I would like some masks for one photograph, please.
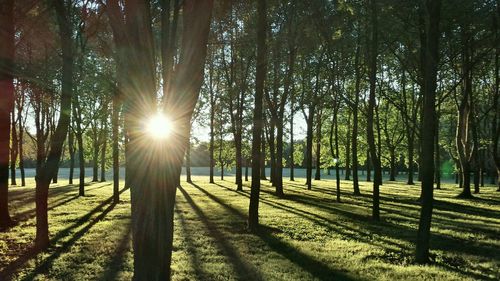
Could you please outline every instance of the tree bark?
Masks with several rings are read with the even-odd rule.
[[[422,178],[422,185],[421,208],[416,247],[416,261],[419,263],[429,263],[430,232],[433,204],[433,187],[434,165],[434,144],[435,122],[436,118],[435,111],[435,103],[437,72],[439,57],[438,45],[440,33],[439,28],[441,0],[426,0],[420,7],[422,14],[426,14],[425,23],[426,40],[421,42],[421,52],[425,52],[425,64],[423,70],[424,83],[423,100],[423,127],[427,129],[422,132],[422,150],[421,157],[423,166],[420,167]]]
[[[10,0],[0,2],[0,42],[2,42],[0,45],[0,229],[11,225],[12,221],[9,213],[8,202],[9,154],[10,131],[11,127],[10,116],[14,106],[13,62],[15,50],[14,39],[14,20],[13,13],[14,1]]]
[[[261,140],[263,124],[263,117],[262,110],[264,90],[264,86],[267,70],[267,48],[266,43],[267,21],[267,15],[266,0],[257,0],[257,59],[255,85],[256,88],[254,104],[254,109],[252,138],[252,178],[249,207],[248,228],[254,232],[259,226],[259,218],[258,211],[259,207],[260,185],[261,173],[260,168],[262,154],[261,153]]]
[[[16,122],[14,106],[12,106],[11,119],[11,140],[12,146],[10,149],[10,173],[11,185],[17,185],[16,180],[16,166],[18,150],[18,140],[16,126]]]
[[[72,39],[72,26],[69,12],[63,0],[53,0],[59,31],[62,49],[62,74],[60,110],[60,115],[56,129],[50,140],[48,156],[40,168],[40,174],[37,173],[35,198],[36,200],[36,234],[35,245],[37,249],[45,249],[49,243],[49,230],[47,209],[48,191],[50,183],[59,165],[63,144],[66,138],[71,119],[71,100],[73,92],[73,73],[74,49]]]
[[[317,130],[316,135],[316,156],[315,171],[315,175],[314,180],[320,180],[321,178],[321,161],[320,157],[321,155],[320,151],[321,147],[321,136],[322,138],[321,131],[321,114],[318,114]]]
[[[373,199],[372,218],[377,221],[380,220],[379,197],[379,188],[381,176],[381,168],[379,156],[375,142],[374,130],[373,126],[374,122],[374,111],[376,104],[376,83],[377,61],[377,55],[378,53],[377,48],[378,44],[377,39],[378,30],[377,17],[377,5],[376,0],[370,0],[371,28],[371,32],[369,48],[369,75],[370,85],[367,120],[367,138],[370,154],[374,169],[373,192]]]

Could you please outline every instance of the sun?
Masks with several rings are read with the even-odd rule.
[[[161,113],[157,113],[157,114],[153,116],[147,121],[146,126],[146,130],[147,134],[156,139],[165,139],[169,137],[171,135],[172,131],[172,122],[168,117]]]

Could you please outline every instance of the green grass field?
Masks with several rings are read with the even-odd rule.
[[[261,231],[255,234],[246,231],[246,219],[249,197],[249,181],[242,192],[235,192],[234,177],[208,185],[208,177],[194,177],[194,184],[183,183],[177,194],[172,280],[500,280],[500,193],[493,187],[486,187],[472,200],[464,200],[453,197],[460,192],[454,185],[444,184],[443,189],[436,191],[431,244],[434,263],[425,267],[413,263],[413,253],[419,214],[418,198],[420,185],[407,186],[402,183],[386,182],[381,188],[381,222],[371,222],[371,183],[361,182],[362,197],[353,197],[351,182],[342,181],[342,203],[335,203],[334,180],[315,181],[311,191],[306,190],[303,179],[293,182],[285,181],[285,198],[279,199],[273,195],[273,189],[266,181],[261,194],[260,211]],[[30,249],[35,234],[34,183],[30,180],[27,188],[10,187],[11,214],[19,224],[7,232],[0,233],[0,280],[130,280],[133,273],[130,230],[130,203],[128,189],[121,194],[122,203],[111,205],[112,183],[95,183],[87,186],[87,195],[79,199],[77,187],[66,185],[64,181],[50,188],[49,203],[49,217],[52,245],[48,251],[34,255]]]

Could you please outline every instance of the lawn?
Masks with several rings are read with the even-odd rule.
[[[265,181],[261,194],[260,209],[260,221],[263,227],[257,234],[246,231],[246,219],[249,197],[249,182],[245,182],[244,192],[236,192],[233,177],[210,185],[206,176],[193,177],[194,184],[183,183],[177,194],[172,280],[439,280],[500,280],[500,194],[493,186],[485,187],[472,201],[454,198],[460,192],[453,184],[444,184],[442,190],[436,190],[431,243],[433,264],[424,267],[413,263],[413,253],[419,214],[419,185],[410,186],[397,182],[385,182],[381,189],[381,222],[371,221],[371,183],[361,182],[362,196],[354,197],[350,181],[342,181],[342,203],[335,203],[335,184],[333,180],[314,181],[312,191],[306,190],[303,178],[293,182],[285,181],[285,198],[279,199],[273,195],[273,188]],[[35,233],[34,182],[30,179],[26,188],[10,187],[11,213],[18,225],[6,232],[0,233],[0,280],[130,280],[133,273],[130,231],[130,203],[128,190],[122,191],[120,204],[112,205],[112,186],[111,182],[88,184],[86,197],[78,197],[78,187],[63,181],[49,189],[49,217],[52,245],[49,250],[36,254],[30,250]]]

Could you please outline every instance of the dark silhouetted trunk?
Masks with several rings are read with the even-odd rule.
[[[351,143],[352,149],[352,165],[353,181],[353,185],[354,195],[360,195],[359,183],[358,170],[358,114],[359,103],[360,87],[361,78],[359,62],[360,56],[360,49],[359,38],[356,45],[355,62],[355,87],[354,102],[352,110],[353,112],[353,122]]]
[[[11,185],[17,185],[16,180],[16,166],[18,150],[18,140],[16,126],[16,121],[14,107],[12,107],[11,122],[11,145],[12,143],[10,150],[10,173]]]
[[[47,207],[49,185],[59,165],[63,144],[66,138],[71,119],[71,100],[73,88],[73,60],[74,55],[72,37],[72,27],[69,12],[63,0],[54,0],[53,3],[55,9],[62,49],[62,74],[60,111],[60,115],[56,129],[50,140],[48,156],[40,168],[40,174],[37,174],[36,183],[36,233],[35,246],[39,249],[46,249],[49,243],[49,235]]]
[[[266,156],[266,152],[265,137],[264,132],[262,132],[261,141],[261,151],[260,164],[259,166],[261,171],[260,172],[260,179],[263,180],[267,180],[266,175],[266,164],[265,160]],[[264,131],[263,129],[262,131]],[[253,160],[252,161],[253,163]],[[253,165],[252,166],[253,168]]]
[[[306,146],[306,182],[307,188],[309,191],[312,187],[312,156],[313,134],[313,125],[315,108],[315,104],[314,103],[310,105],[308,114],[306,122],[307,122]]]
[[[266,0],[257,0],[257,59],[255,85],[256,89],[255,94],[252,139],[252,178],[250,200],[249,208],[248,227],[251,230],[255,231],[259,225],[259,214],[258,216],[259,205],[261,170],[261,159],[262,155],[261,148],[261,141],[263,125],[263,114],[262,110],[265,78],[267,70],[267,50],[266,43],[267,17]]]
[[[120,104],[121,94],[120,90],[121,88],[121,79],[123,79],[121,71],[117,69],[117,76],[119,76],[117,86],[113,95],[112,104],[112,138],[113,136],[112,143],[113,179],[113,201],[115,204],[119,203],[120,198],[119,185],[120,176],[119,149],[119,142],[120,138],[119,131],[119,115],[121,108],[121,102]]]
[[[9,167],[9,148],[11,123],[10,120],[10,114],[14,107],[14,94],[13,73],[15,48],[14,41],[14,19],[13,15],[14,7],[14,1],[9,0],[0,2],[0,42],[2,42],[0,45],[0,229],[11,225],[12,221],[9,213],[8,204],[8,189]]]
[[[102,127],[100,142],[102,146],[101,150],[100,171],[100,182],[105,182],[106,180],[105,171],[106,173],[106,155],[107,149],[108,129],[108,125],[107,114],[104,114],[101,124],[103,125],[103,129]],[[105,111],[107,112],[108,110],[108,106],[105,106]]]
[[[351,129],[350,131],[351,125],[351,112],[349,112],[348,117],[347,124],[347,128],[349,128],[347,131],[346,141],[345,160],[345,180],[350,180],[351,170],[351,162],[350,164],[351,156],[351,151],[350,147],[351,143]]]
[[[422,144],[421,163],[420,170],[422,177],[421,209],[420,216],[416,247],[416,261],[419,263],[425,263],[429,262],[430,233],[433,204],[434,155],[435,125],[436,118],[435,107],[435,103],[437,72],[439,60],[438,43],[440,35],[439,28],[440,12],[441,0],[427,0],[420,5],[420,12],[421,16],[425,16],[425,41],[421,41],[421,50],[425,55],[425,63],[422,70],[424,79],[423,104],[423,125],[426,129],[421,136],[422,140]]]
[[[376,80],[378,48],[377,35],[378,34],[377,5],[376,0],[370,0],[371,27],[369,47],[369,55],[368,59],[370,87],[368,104],[367,121],[367,138],[371,159],[374,169],[373,192],[373,199],[372,218],[375,220],[380,220],[379,197],[379,188],[381,176],[381,168],[379,156],[376,145],[373,125],[375,122],[374,117],[376,102]]]
[[[321,178],[321,157],[320,159],[321,153],[320,154],[321,144],[321,124],[322,126],[321,118],[321,114],[319,114],[318,117],[317,129],[316,136],[316,156],[315,171],[315,175],[314,179],[316,180],[320,180]]]
[[[191,172],[191,145],[189,140],[187,146],[186,150],[185,161],[186,176],[186,180],[188,183],[192,183]]]

